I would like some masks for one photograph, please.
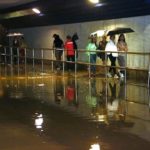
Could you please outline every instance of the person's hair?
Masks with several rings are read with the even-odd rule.
[[[111,39],[116,36],[113,34],[111,36],[110,34],[110,39]]]
[[[69,41],[70,40],[72,39],[70,35],[66,35],[68,36],[66,37]]]
[[[122,41],[121,40],[121,37],[124,37],[123,42],[127,43],[126,42],[125,37],[123,33],[119,35],[118,42]]]

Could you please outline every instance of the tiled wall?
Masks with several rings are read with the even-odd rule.
[[[128,27],[132,28],[135,32],[126,34],[126,40],[128,44],[129,50],[131,52],[149,52],[150,50],[150,16],[140,16],[138,17],[124,18],[120,19],[108,20],[101,21],[87,22],[82,23],[68,24],[52,26],[38,27],[22,29],[16,29],[15,31],[23,33],[29,47],[36,47],[51,48],[53,40],[52,35],[55,33],[59,34],[61,38],[65,41],[65,38],[67,34],[73,35],[73,33],[77,32],[79,36],[78,45],[79,49],[84,49],[86,46],[88,42],[88,37],[90,33],[100,29],[103,29],[110,30],[116,27]],[[148,68],[149,58],[148,56],[142,56],[130,55],[128,56],[127,65],[130,67],[138,67],[147,69]],[[87,60],[87,56],[83,53],[79,55],[79,59],[85,61]],[[51,58],[51,54],[49,52],[45,52],[44,57],[47,58]],[[41,54],[37,55],[37,57]]]

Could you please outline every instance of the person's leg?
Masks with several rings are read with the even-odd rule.
[[[72,63],[70,65],[71,68],[70,69],[74,71],[75,67],[75,63],[74,65],[75,60],[75,56],[73,55],[69,57],[71,58],[70,59]]]
[[[108,54],[109,59],[111,63],[111,65],[109,69],[109,73],[113,72],[112,71],[112,58],[113,60],[112,55],[111,53],[109,56]]]
[[[91,54],[90,57],[90,63],[92,64],[91,67],[91,71],[94,75],[96,72],[96,66],[94,65],[96,62],[96,54]]]
[[[67,65],[67,69],[70,70],[71,66],[70,68],[70,63],[68,62]],[[71,59],[71,58],[68,54],[67,57],[67,61],[68,61],[72,60]]]
[[[125,67],[125,57],[123,56],[119,56],[118,59],[118,63],[120,67]],[[119,75],[123,77],[125,74],[125,69],[120,69],[120,71]]]
[[[116,65],[116,57],[112,56],[112,59],[111,64],[114,75],[116,74],[116,67],[115,69]]]
[[[57,61],[58,59],[58,67],[60,70],[62,65],[60,64],[62,64],[61,59],[62,54],[59,50]]]

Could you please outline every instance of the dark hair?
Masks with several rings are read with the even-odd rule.
[[[72,39],[70,35],[67,35],[66,38],[70,40],[71,39]]]
[[[125,37],[123,33],[119,35],[118,42],[122,41],[121,40],[122,35],[124,37],[123,42],[127,43],[126,42]]]
[[[53,33],[53,38],[55,38],[60,35],[54,34]]]

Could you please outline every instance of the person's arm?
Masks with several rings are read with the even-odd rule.
[[[126,42],[125,44],[125,49],[126,53],[128,51],[128,47]]]

